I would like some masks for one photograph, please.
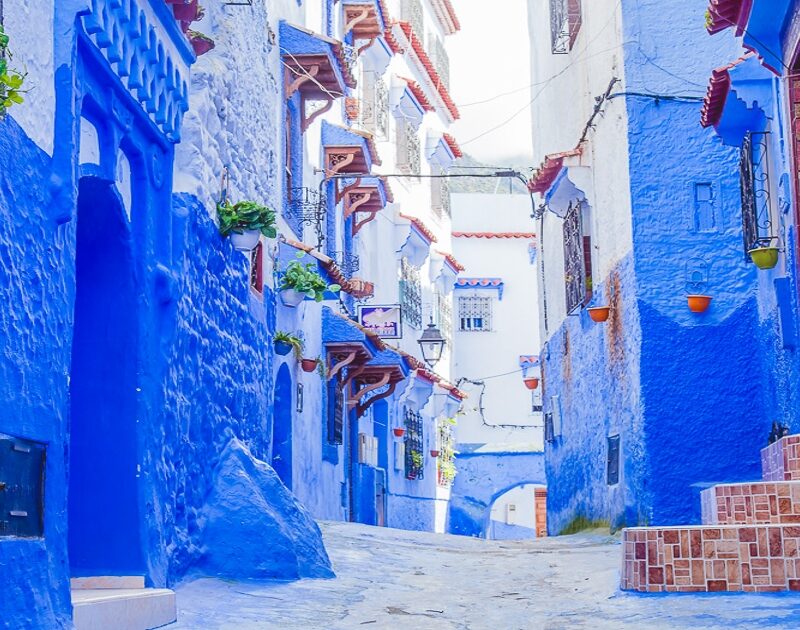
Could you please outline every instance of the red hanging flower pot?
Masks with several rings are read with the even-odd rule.
[[[303,358],[300,363],[302,370],[309,373],[314,371],[317,367],[317,359],[309,359]]]
[[[393,432],[396,437],[401,437],[405,434],[405,429],[403,428],[393,428]]]
[[[538,388],[540,379],[537,377],[528,377],[523,379],[523,381],[527,389],[534,390]]]
[[[598,307],[593,307],[587,308],[588,313],[590,317],[594,322],[599,323],[605,322],[609,318],[610,310],[610,306],[600,306]]]
[[[430,452],[431,456],[434,458],[438,457],[440,453],[440,451],[435,449],[432,449]]]

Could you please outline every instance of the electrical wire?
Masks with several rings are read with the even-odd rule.
[[[307,71],[293,54],[281,46],[281,51],[289,56],[298,66],[301,72],[299,72],[294,68],[289,65],[282,59],[281,63],[294,74],[297,76],[304,76],[313,82],[321,91],[330,96],[332,100],[345,96],[345,93],[331,92],[324,86],[312,75]]]

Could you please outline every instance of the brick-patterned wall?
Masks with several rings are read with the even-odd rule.
[[[781,524],[800,523],[800,483],[787,481],[783,482],[759,482],[739,484],[725,484],[706,489],[701,493],[702,509],[702,523],[708,525]]]
[[[534,490],[535,504],[535,521],[536,537],[547,537],[547,488],[538,488]]]
[[[762,478],[767,481],[800,480],[800,435],[791,435],[780,439],[761,450]]]
[[[621,589],[648,592],[747,591],[754,592],[783,591],[787,590],[800,591],[800,558],[797,551],[800,546],[800,526],[750,526],[721,527],[705,526],[661,528],[634,528],[623,530],[623,561],[621,579]]]

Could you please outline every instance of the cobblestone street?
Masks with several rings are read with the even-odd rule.
[[[342,523],[321,524],[337,577],[331,580],[304,580],[288,583],[229,582],[204,578],[178,587],[179,629],[236,629],[411,628],[415,630],[461,628],[523,629],[624,628],[800,628],[800,597],[794,594],[760,595],[738,594],[647,596],[620,593],[617,588],[620,553],[617,539],[604,536],[579,535],[526,542],[503,542],[378,528]]]

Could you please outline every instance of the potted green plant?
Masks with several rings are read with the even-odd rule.
[[[4,117],[9,107],[15,104],[21,104],[25,101],[22,96],[23,92],[21,89],[26,75],[11,69],[8,66],[8,61],[11,57],[11,53],[8,49],[10,38],[4,31],[2,24],[0,24],[0,119]]]
[[[410,457],[413,466],[416,470],[423,468],[423,457],[421,453],[417,451],[413,451]]]
[[[281,331],[277,331],[273,339],[275,349],[277,354],[284,356],[293,350],[296,358],[301,358],[304,345],[301,339],[295,335]]]
[[[335,293],[341,290],[341,286],[337,284],[328,284],[316,270],[314,263],[302,263],[296,260],[289,263],[280,280],[281,299],[285,306],[295,307],[307,297],[319,302],[323,301],[326,290]],[[299,257],[304,256],[300,252]]]
[[[450,486],[452,484],[457,473],[457,469],[453,460],[451,459],[446,459],[440,462],[440,466],[439,473],[442,484]]]
[[[275,211],[267,207],[252,201],[242,201],[232,204],[228,199],[216,205],[220,223],[220,232],[223,237],[230,236],[235,248],[240,251],[250,251],[255,248],[262,234],[268,238],[275,238],[277,235]]]

